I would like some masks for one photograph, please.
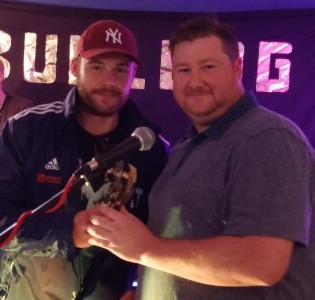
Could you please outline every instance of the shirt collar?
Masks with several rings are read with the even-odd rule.
[[[252,92],[244,95],[226,112],[207,129],[199,134],[195,127],[191,125],[184,136],[183,140],[191,139],[197,144],[203,140],[208,137],[215,140],[219,139],[232,125],[233,123],[247,112],[253,108],[258,107],[258,102],[256,98]]]

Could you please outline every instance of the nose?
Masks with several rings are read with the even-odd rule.
[[[193,70],[190,72],[190,76],[188,82],[188,86],[192,88],[194,88],[199,87],[204,85],[204,80],[202,76],[199,71]]]
[[[113,71],[111,70],[105,70],[102,74],[102,83],[106,85],[113,86],[111,85],[115,85],[116,80],[115,79],[115,75]]]

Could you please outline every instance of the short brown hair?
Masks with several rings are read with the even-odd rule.
[[[232,62],[239,57],[238,38],[235,33],[232,27],[227,24],[220,22],[215,15],[209,15],[205,16],[200,16],[187,21],[179,25],[175,30],[171,36],[169,46],[170,51],[172,57],[173,55],[175,46],[179,43],[185,41],[192,41],[196,39],[211,36],[216,36],[222,41],[223,45],[223,49],[225,53],[229,56]]]

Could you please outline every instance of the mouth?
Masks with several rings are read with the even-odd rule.
[[[205,97],[209,97],[211,95],[208,93],[200,93],[198,94],[192,94],[186,95],[188,99],[194,100],[196,101],[205,99]]]
[[[120,96],[120,92],[115,90],[101,89],[103,90],[96,90],[92,91],[92,94],[99,96],[103,96],[116,97]]]
[[[207,96],[211,96],[211,93],[209,92],[199,92],[197,93],[186,93],[186,96],[189,97],[198,97]]]

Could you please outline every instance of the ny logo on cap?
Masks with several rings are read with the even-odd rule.
[[[108,42],[111,37],[112,39],[112,43],[115,44],[116,44],[116,42],[120,44],[122,44],[121,37],[121,32],[117,31],[119,30],[117,28],[114,32],[110,27],[107,31],[106,29],[106,42]]]

